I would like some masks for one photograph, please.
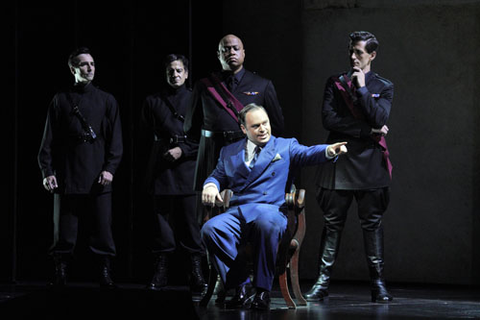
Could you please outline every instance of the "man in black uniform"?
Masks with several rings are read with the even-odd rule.
[[[49,106],[43,138],[38,156],[38,161],[43,177],[43,184],[46,190],[54,193],[54,242],[50,250],[55,262],[55,273],[51,285],[62,286],[66,284],[66,275],[67,261],[72,257],[77,239],[79,219],[88,219],[90,224],[89,233],[89,248],[100,260],[100,285],[106,287],[116,287],[111,278],[111,258],[117,254],[112,232],[112,180],[121,160],[123,150],[122,135],[118,104],[113,96],[97,88],[91,83],[95,73],[95,64],[88,48],[79,48],[71,53],[68,60],[68,65],[75,79],[75,83],[70,91],[57,93]]]
[[[202,79],[195,84],[193,98],[193,102],[187,112],[184,128],[188,137],[200,141],[197,160],[194,185],[195,191],[201,191],[203,183],[215,167],[222,147],[245,137],[240,129],[237,114],[245,106],[251,103],[263,106],[266,110],[270,118],[273,134],[280,137],[284,128],[284,121],[282,111],[272,82],[247,70],[243,66],[245,55],[243,43],[237,36],[229,34],[223,37],[219,43],[217,55],[222,67],[222,72],[212,73],[209,77]]]
[[[188,77],[188,60],[182,55],[171,54],[166,57],[165,64],[167,86],[161,92],[147,97],[142,112],[142,119],[152,143],[151,153],[147,167],[147,177],[149,193],[153,196],[154,204],[154,240],[152,249],[155,259],[155,271],[148,288],[154,290],[167,285],[168,256],[176,249],[176,239],[184,250],[190,255],[191,263],[191,275],[190,280],[192,291],[200,294],[205,288],[206,284],[203,277],[201,267],[202,256],[204,252],[200,237],[200,230],[196,215],[196,194],[193,189],[192,182],[194,175],[198,144],[186,139],[183,129],[184,117],[187,107],[191,102],[192,91],[186,87],[185,81]],[[175,233],[169,223],[168,216],[172,219]]]
[[[385,139],[388,129],[387,124],[392,104],[394,88],[393,83],[371,71],[371,64],[377,55],[378,42],[373,34],[363,31],[350,33],[349,51],[351,71],[329,78],[326,85],[322,110],[323,125],[330,133],[326,143],[348,141],[349,152],[334,163],[322,164],[317,182],[317,201],[324,214],[324,228],[321,240],[318,279],[309,292],[305,295],[308,301],[320,301],[327,295],[332,269],[338,252],[341,235],[346,219],[348,210],[354,197],[358,205],[358,213],[362,227],[366,257],[370,273],[372,301],[388,302],[393,299],[386,289],[383,273],[383,234],[382,217],[389,203],[389,188],[392,168]]]

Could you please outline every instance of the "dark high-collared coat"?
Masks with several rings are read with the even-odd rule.
[[[194,186],[196,190],[201,190],[204,181],[215,168],[221,148],[229,143],[221,139],[211,139],[201,135],[202,128],[214,132],[234,131],[238,132],[241,131],[238,123],[215,99],[208,91],[205,85],[202,81],[198,81],[194,86],[192,106],[187,111],[184,129],[189,138],[199,141],[199,147]],[[262,77],[247,70],[243,69],[244,71],[240,73],[240,78],[232,94],[245,106],[251,103],[263,106],[268,113],[272,129],[272,134],[279,136],[283,133],[284,127],[284,120],[282,111],[273,83],[269,80]],[[225,81],[226,73],[222,74],[218,73],[216,76]]]
[[[123,153],[122,132],[118,105],[116,100],[112,95],[97,88],[92,83],[85,86],[75,86],[68,92],[57,93],[52,100],[48,110],[44,133],[38,156],[38,161],[43,177],[55,175],[59,186],[54,192],[62,194],[93,194],[111,191],[112,185],[103,186],[98,183],[99,174],[103,171],[107,171],[114,175],[120,163]],[[73,112],[74,105],[78,105],[80,112],[96,134],[96,139],[90,142],[84,142],[80,137],[84,132],[81,122]],[[68,98],[69,93],[72,98],[71,102]]]
[[[330,144],[336,142],[346,141],[348,152],[336,161],[323,164],[318,172],[317,185],[322,188],[340,190],[355,190],[387,187],[390,183],[390,176],[383,158],[383,149],[371,136],[370,132],[372,128],[378,129],[387,124],[389,118],[393,100],[394,86],[392,82],[371,71],[366,74],[366,86],[356,90],[357,102],[356,107],[363,115],[363,119],[359,119],[353,116],[342,95],[335,83],[340,75],[330,77],[326,84],[322,109],[323,126],[330,132],[326,142]]]
[[[185,140],[185,134],[183,128],[184,123],[182,119],[185,115],[187,108],[191,104],[192,92],[183,85],[179,89],[174,89],[170,87],[164,89],[162,92],[151,95],[146,98],[142,111],[142,122],[150,139],[149,144],[151,145],[149,159],[146,172],[147,175],[146,180],[148,191],[153,194],[158,195],[190,195],[195,194],[192,183],[195,170],[195,166],[198,148],[198,144],[190,140]],[[167,161],[163,155],[168,150],[177,146],[181,148],[182,152],[181,158],[173,162]],[[168,104],[169,101],[174,112],[173,113]],[[176,143],[177,137],[181,139]]]

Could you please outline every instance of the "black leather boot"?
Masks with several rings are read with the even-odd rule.
[[[383,277],[384,263],[383,256],[384,252],[383,247],[383,228],[381,225],[376,231],[368,231],[364,230],[363,232],[365,248],[371,281],[371,301],[374,302],[387,303],[393,300],[393,298],[387,290],[384,278]]]
[[[320,250],[319,275],[317,280],[310,290],[304,295],[307,301],[314,302],[323,300],[328,294],[328,287],[330,282],[331,272],[337,256],[340,243],[341,235],[341,231],[331,231],[324,228],[322,235]]]
[[[154,274],[151,281],[147,286],[147,289],[152,290],[159,290],[167,285],[168,281],[168,258],[166,254],[161,253],[155,255],[154,266]]]
[[[207,287],[202,271],[202,266],[201,268],[202,260],[202,256],[198,254],[193,254],[195,255],[191,255],[191,274],[190,283],[191,289],[193,294],[203,294]]]
[[[66,285],[67,279],[67,262],[65,257],[61,255],[55,255],[53,256],[54,266],[54,272],[52,280],[48,284],[49,287],[56,288],[62,288]]]
[[[103,255],[99,257],[100,263],[100,274],[99,283],[102,288],[112,289],[117,288],[117,287],[113,280],[112,281],[111,273],[112,275],[111,266],[111,257],[109,256]]]
[[[371,295],[371,302],[387,303],[393,300],[393,296],[388,293],[384,279],[379,278],[377,279],[372,280]]]

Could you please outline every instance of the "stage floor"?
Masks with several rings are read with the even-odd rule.
[[[321,319],[325,320],[342,319],[480,319],[480,289],[456,286],[390,284],[389,289],[395,300],[388,304],[371,303],[368,283],[336,282],[331,285],[329,297],[322,302],[312,303],[292,309],[287,308],[279,290],[274,287],[270,312],[259,312],[251,310],[228,310],[214,305],[215,295],[207,307],[200,307],[189,291],[187,287],[168,287],[161,291],[155,292],[144,290],[143,285],[119,283],[119,289],[106,291],[100,290],[95,283],[74,283],[69,285],[62,291],[48,291],[43,283],[21,283],[0,285],[0,319],[32,319],[33,317],[43,319],[114,319],[114,317],[134,317],[131,319],[173,319],[177,320],[196,319],[209,320],[222,319]],[[303,293],[309,289],[309,284],[302,283]]]

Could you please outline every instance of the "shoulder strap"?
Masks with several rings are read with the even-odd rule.
[[[182,122],[186,121],[185,120],[184,116],[178,113],[170,100],[167,96],[163,95],[161,95],[162,99],[166,104],[174,116],[176,118]]]
[[[353,116],[358,119],[364,119],[364,116],[357,109],[355,105],[357,98],[353,93],[350,87],[349,82],[352,83],[348,80],[344,78],[347,76],[341,75],[340,77],[336,78],[334,78],[334,82],[336,87],[340,92],[343,98],[345,103],[348,107]]]
[[[77,105],[78,107],[78,104],[75,104],[71,95],[71,93],[69,90],[66,94],[67,99],[70,104],[71,104],[73,110]],[[80,100],[81,102],[81,99]]]
[[[354,103],[356,102],[357,98],[351,88],[352,82],[348,75],[342,75],[337,79],[339,79],[342,84],[342,85],[346,91],[349,95],[353,102]]]
[[[339,89],[346,104],[354,117],[361,120],[365,118],[361,112],[359,112],[355,105],[356,100],[352,100],[357,97],[352,93],[348,84],[348,80],[349,80],[347,76],[342,75],[337,79],[340,81],[335,81],[335,86]],[[391,179],[392,179],[392,172],[393,166],[389,157],[389,153],[388,148],[385,137],[381,136],[371,135],[370,137],[377,143],[381,146],[384,160]],[[348,79],[345,80],[345,76]]]
[[[201,79],[202,82],[206,85],[207,89],[212,96],[218,101],[229,114],[238,122],[238,112],[244,108],[243,104],[235,98],[231,92],[223,85],[218,77],[213,74],[210,77]]]
[[[212,73],[211,77],[215,86],[220,93],[224,96],[226,100],[230,101],[232,105],[229,107],[233,107],[237,110],[235,111],[237,112],[241,111],[244,107],[242,103],[229,91],[218,77],[217,75],[213,74]]]
[[[96,135],[92,128],[88,123],[80,111],[78,106],[81,100],[81,98],[78,104],[75,104],[72,97],[70,92],[67,92],[67,99],[70,103],[72,105],[72,109],[73,113],[79,120],[81,124],[83,129],[90,134],[93,139],[95,139]]]

